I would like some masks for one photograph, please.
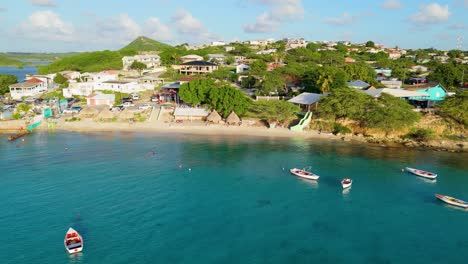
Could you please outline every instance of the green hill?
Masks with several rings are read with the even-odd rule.
[[[53,73],[66,70],[73,70],[83,72],[97,72],[105,70],[116,70],[122,68],[122,57],[134,55],[141,51],[167,51],[173,49],[173,47],[169,45],[144,37],[139,37],[120,50],[116,51],[108,51],[110,50],[82,53],[80,53],[72,56],[66,57],[52,63],[52,64],[40,67],[37,71],[41,74]]]
[[[14,59],[9,56],[5,54],[0,54],[0,66],[20,66],[24,64],[19,60]]]
[[[123,50],[144,51],[164,51],[173,48],[173,47],[167,44],[159,42],[149,38],[142,36],[140,36],[126,46],[121,49],[123,52]]]
[[[63,58],[49,65],[43,66],[38,69],[38,73],[43,74],[53,73],[62,71],[67,70],[73,70],[83,72],[97,72],[105,70],[117,70],[122,68],[122,56],[133,55],[135,54],[135,52],[129,51],[112,51],[106,50],[102,51],[82,53],[72,56]]]

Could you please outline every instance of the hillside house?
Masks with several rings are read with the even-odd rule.
[[[144,55],[126,56],[122,58],[123,66],[123,70],[127,71],[128,70],[129,70],[133,62],[139,62],[144,64],[149,68],[160,66],[161,62],[160,60],[160,56],[153,54],[147,54],[149,55]]]
[[[189,75],[193,75],[210,73],[218,69],[218,65],[217,64],[205,61],[191,61],[179,65],[173,66],[174,68],[178,69],[181,74]]]

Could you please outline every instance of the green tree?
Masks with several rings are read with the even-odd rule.
[[[13,75],[1,74],[0,75],[0,95],[4,95],[4,94],[9,92],[9,85],[17,83],[17,77]]]
[[[233,111],[240,116],[244,115],[251,103],[251,100],[240,90],[228,85],[225,85],[220,87],[212,87],[209,91],[207,101],[207,103],[219,113],[223,116],[226,117]]]
[[[254,74],[260,74],[264,73],[267,69],[267,64],[262,60],[255,60],[250,66],[250,72],[252,72]]]
[[[296,113],[300,111],[300,107],[289,102],[280,100],[274,100],[268,101],[264,100],[260,100],[253,103],[249,110],[253,115],[262,119],[270,123],[277,123],[282,126],[287,126],[292,121],[297,118]]]
[[[350,81],[355,80],[362,80],[371,84],[376,82],[375,80],[376,74],[374,69],[369,65],[365,63],[349,63],[351,64],[346,64],[343,68],[343,69],[347,74],[348,77]]]
[[[226,62],[227,65],[230,65],[234,63],[235,61],[234,57],[232,56],[228,56],[225,62]]]
[[[366,112],[362,119],[362,123],[368,127],[382,129],[387,134],[393,131],[412,126],[415,123],[420,120],[420,114],[413,111],[413,107],[405,101],[390,95],[383,93],[378,99],[377,101],[373,101],[369,104]]]
[[[360,120],[366,111],[367,105],[373,98],[368,95],[351,88],[344,87],[337,89],[331,91],[329,95],[321,98],[318,105],[318,112],[319,116],[324,118],[336,120],[337,119],[344,119],[346,118],[356,120]]]
[[[236,74],[232,71],[229,69],[225,67],[220,67],[219,69],[212,72],[213,73],[208,74],[208,76],[214,79],[215,79],[223,81],[229,81],[234,80],[234,82],[236,78]]]
[[[315,43],[311,43],[313,42],[309,43],[308,43],[306,47],[308,49],[315,52],[320,48],[320,45]]]
[[[468,65],[456,65],[452,63],[448,63],[444,64],[440,63],[437,63],[434,71],[426,78],[430,81],[441,83],[442,85],[450,90],[455,90],[462,81],[463,69],[464,69],[466,74],[468,71]]]
[[[372,41],[367,41],[365,45],[366,47],[373,48],[375,47],[375,43]]]
[[[136,61],[135,61],[130,65],[130,69],[135,70],[140,74],[138,75],[141,75],[142,71],[146,69],[147,69],[147,68],[146,64]]]
[[[272,93],[283,92],[285,91],[285,81],[282,75],[276,73],[270,72],[264,76],[262,83],[261,81],[261,88],[260,93],[263,95],[271,95]]]
[[[308,92],[322,93],[346,86],[346,82],[348,78],[346,72],[340,68],[324,66],[325,67],[320,67],[312,68],[304,73],[302,78],[302,82]]]
[[[438,104],[440,110],[439,113],[442,116],[446,118],[451,119],[461,124],[466,128],[468,125],[468,90],[461,91],[463,92],[458,92],[453,96],[446,97],[444,101]]]
[[[199,79],[201,80],[196,80],[186,83],[182,84],[179,89],[179,95],[182,100],[186,103],[196,105],[206,102],[210,90],[214,85],[213,80],[209,79]]]
[[[58,84],[63,84],[67,82],[68,80],[68,79],[64,77],[61,73],[57,73],[54,78],[53,81]]]

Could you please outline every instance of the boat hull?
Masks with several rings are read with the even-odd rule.
[[[459,207],[464,208],[468,208],[468,203],[455,198],[438,194],[434,195],[440,200],[448,204]]]
[[[318,180],[320,176],[314,174],[306,171],[295,168],[290,170],[290,173],[296,176],[304,179],[313,180]]]
[[[437,174],[420,170],[412,168],[406,167],[406,171],[407,171],[417,176],[429,179],[436,179],[437,175]]]
[[[352,180],[348,179],[344,179],[341,181],[342,187],[343,189],[350,188],[352,185]]]
[[[69,229],[66,234],[64,240],[64,245],[66,250],[71,254],[78,253],[82,251],[84,246],[84,242],[82,236],[75,230],[73,228],[69,228]]]

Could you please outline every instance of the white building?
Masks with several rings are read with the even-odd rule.
[[[236,66],[236,72],[237,74],[246,72],[250,70],[250,66],[246,64],[240,64]]]
[[[414,65],[416,66],[412,66],[410,70],[410,72],[419,72],[424,73],[428,71],[428,68],[424,66],[420,65]]]
[[[81,78],[81,73],[77,71],[63,71],[59,73],[64,76],[66,79],[70,80],[74,80],[78,78]]]
[[[210,46],[223,46],[227,44],[223,41],[213,41],[215,42],[211,42]]]
[[[402,85],[402,81],[396,80],[383,80],[379,82],[384,85],[387,88],[400,89]]]
[[[298,39],[294,38],[286,38],[282,40],[286,43],[286,49],[294,49],[302,47],[306,47],[308,43],[307,42],[307,41],[302,38]]]
[[[208,54],[209,60],[210,61],[220,63],[224,63],[225,59],[226,61],[226,56],[222,54]]]
[[[231,46],[227,46],[223,48],[225,50],[223,51],[229,52],[235,50],[235,47]]]
[[[154,86],[150,84],[138,84],[137,82],[133,82],[118,80],[113,80],[111,81],[107,81],[99,83],[94,87],[94,90],[104,90],[117,92],[130,93],[136,93],[148,90],[153,90]]]
[[[63,96],[69,98],[67,97],[71,97],[75,95],[80,96],[88,96],[92,94],[94,89],[94,86],[97,84],[94,82],[70,82],[68,88],[65,88],[61,91],[63,91]]]
[[[10,91],[10,95],[12,99],[19,100],[23,97],[39,96],[39,95],[48,90],[45,84],[45,83],[40,80],[36,78],[32,78],[24,82],[13,84],[9,86]]]
[[[268,50],[264,50],[256,52],[257,55],[266,55],[271,54],[277,52],[277,49],[266,49]]]
[[[194,61],[203,61],[203,57],[198,55],[192,54],[188,55],[187,55],[180,57],[181,62],[184,63]]]
[[[129,69],[132,64],[132,63],[136,61],[144,64],[149,68],[155,67],[161,65],[160,56],[152,54],[147,54],[149,55],[144,55],[126,56],[122,58],[123,64],[123,69],[125,70],[129,70]]]

